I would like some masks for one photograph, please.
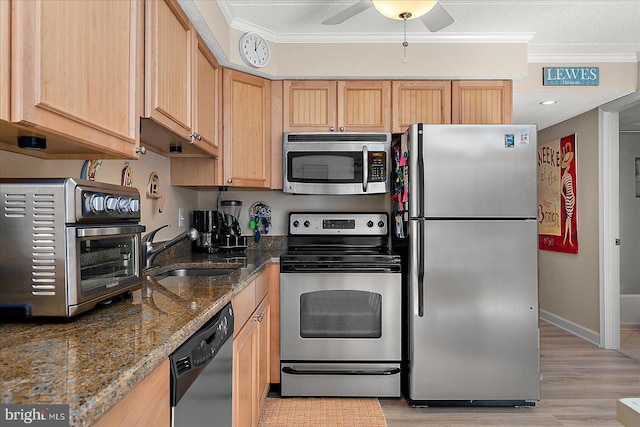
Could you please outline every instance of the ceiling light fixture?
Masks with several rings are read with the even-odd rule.
[[[559,101],[553,100],[548,100],[540,102],[540,105],[552,105],[557,103]]]
[[[412,1],[390,0],[371,0],[375,8],[379,13],[388,18],[398,20],[408,20],[418,18],[429,12],[436,4],[438,0],[416,0]]]

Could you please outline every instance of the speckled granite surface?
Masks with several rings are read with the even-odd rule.
[[[247,250],[245,259],[229,258],[178,250],[157,261],[161,266],[151,271],[154,275],[178,267],[223,267],[235,262],[241,262],[243,266],[229,276],[205,277],[147,277],[141,290],[134,291],[131,296],[99,307],[69,320],[48,320],[0,321],[0,398],[2,403],[29,404],[70,404],[70,426],[86,426],[91,424],[164,360],[171,353],[265,269],[267,264],[277,262],[284,249],[280,243],[263,245],[259,250]]]

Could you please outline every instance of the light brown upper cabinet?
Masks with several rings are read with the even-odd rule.
[[[210,155],[217,156],[220,124],[220,69],[215,59],[175,0],[145,1],[146,13],[145,38],[145,92],[144,117],[151,121],[144,120],[141,138],[145,145],[165,155],[187,156]],[[179,154],[171,154],[170,145],[180,145],[183,151]]]
[[[403,133],[412,123],[451,124],[451,81],[442,81],[432,80],[418,81],[409,80],[405,81],[392,81],[392,133]]]
[[[6,120],[1,126],[2,148],[46,158],[87,158],[98,155],[102,158],[137,158],[139,124],[142,102],[142,81],[143,3],[138,1],[83,1],[50,0],[46,1],[2,1],[0,6],[2,61],[0,79],[3,100],[0,106],[0,117]],[[47,150],[30,153],[20,151],[17,147],[17,135],[34,135],[47,137]],[[8,43],[10,43],[10,89],[6,88],[7,78]],[[10,31],[7,21],[10,6]],[[5,101],[10,96],[9,112]],[[9,30],[10,42],[6,40]]]
[[[223,76],[223,185],[259,188],[270,188],[271,139],[271,81],[262,78],[233,70],[224,68]]]
[[[478,80],[476,81],[452,81],[452,123],[459,124],[512,124],[512,80]]]
[[[389,131],[391,127],[391,81],[361,80],[352,80],[350,81],[284,81],[283,109],[284,131],[288,132],[305,131],[317,131],[321,132],[338,131],[356,132],[379,131]]]
[[[11,37],[10,28],[10,2],[6,1],[0,1],[0,120],[10,121],[10,117],[10,56],[10,43]]]

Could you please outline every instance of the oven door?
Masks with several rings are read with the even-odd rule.
[[[104,299],[105,296],[118,294],[141,282],[141,233],[145,230],[142,225],[118,225],[67,227],[67,261],[69,301],[70,306],[97,299]]]
[[[322,361],[378,362],[385,361],[399,361],[401,357],[401,275],[397,273],[281,273],[281,362]]]
[[[388,167],[388,146],[383,144],[359,143],[329,143],[325,142],[312,144],[306,143],[295,143],[283,145],[283,191],[287,193],[312,194],[365,194],[384,193],[389,191],[389,183],[387,175]]]

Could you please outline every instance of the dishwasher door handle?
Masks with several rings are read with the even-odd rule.
[[[398,374],[402,371],[398,368],[394,368],[381,370],[358,370],[352,369],[338,370],[340,369],[332,370],[312,370],[314,369],[302,370],[296,369],[289,367],[283,367],[282,372],[286,374],[295,375],[393,375]]]

